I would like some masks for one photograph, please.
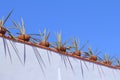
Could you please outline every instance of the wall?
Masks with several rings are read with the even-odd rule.
[[[24,44],[1,38],[0,39],[0,80],[120,80],[119,74],[120,76],[120,70],[107,67],[90,62],[80,60],[76,58],[66,56],[50,51],[32,46]],[[26,57],[24,56],[26,53]],[[26,58],[25,60],[23,59]]]

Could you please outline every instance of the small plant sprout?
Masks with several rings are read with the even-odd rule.
[[[26,34],[25,24],[24,23],[23,19],[21,19],[21,25],[12,20],[12,21],[16,30],[17,28],[19,31],[18,35],[19,33],[20,35],[18,37],[18,39],[25,41],[29,41],[30,37],[30,36]]]
[[[43,46],[48,47],[50,46],[50,43],[48,41],[49,35],[50,37],[50,32],[47,32],[45,28],[44,31],[41,35],[40,33],[41,41],[39,44]]]
[[[108,56],[110,55],[104,54],[103,61],[104,64],[107,65],[111,65],[112,63],[112,57]]]
[[[35,37],[31,37],[32,42],[36,43],[40,43],[38,44],[46,47],[49,47],[50,45],[50,43],[48,41],[49,35],[50,37],[50,32],[45,29],[44,30],[43,34],[39,29],[39,34],[28,34],[32,36],[38,36],[34,38]],[[39,37],[41,38],[38,38]]]
[[[79,47],[80,41],[75,38],[74,37],[73,46],[73,47],[75,51],[71,54],[77,56],[81,56],[82,52],[81,50],[87,45],[88,41],[87,40],[87,44],[86,42],[81,48]]]
[[[6,26],[4,26],[7,21],[11,15],[13,11],[14,10],[10,11],[10,12],[4,20],[4,17],[2,17],[2,19],[0,21],[0,35],[4,36],[6,33],[7,31],[8,35],[11,35],[9,36],[13,37],[10,31],[6,28],[4,27]]]
[[[88,52],[84,52],[89,58],[89,60],[96,61],[97,61],[98,57],[97,55],[99,54],[96,54],[95,56],[95,54],[92,49],[92,48],[89,47],[88,50]]]
[[[62,42],[62,34],[61,33],[57,33],[56,36],[56,42],[52,43],[52,45],[51,46],[55,48],[59,51],[63,52],[67,52],[65,51],[71,48],[71,46],[66,46],[66,44],[71,40],[69,39],[64,42]]]

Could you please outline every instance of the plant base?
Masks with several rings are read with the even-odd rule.
[[[97,57],[92,55],[88,58],[90,59],[88,60],[97,61]]]
[[[81,51],[76,51],[71,54],[74,56],[81,56]]]
[[[62,52],[66,52],[66,47],[62,46],[60,48],[56,48],[57,50]]]
[[[113,63],[110,61],[104,61],[103,63],[107,65],[111,65]]]
[[[30,36],[26,34],[21,34],[23,35],[18,36],[18,39],[25,41],[29,41],[30,40]]]
[[[43,41],[38,44],[46,47],[49,47],[50,46],[49,42]]]
[[[0,27],[0,33],[1,35],[5,35],[5,32],[6,34],[7,29],[3,27]]]

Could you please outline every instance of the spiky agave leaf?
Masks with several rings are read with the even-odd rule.
[[[13,11],[14,10],[10,11],[10,12],[5,19],[5,21],[3,16],[2,19],[0,21],[0,27],[4,27],[4,25],[7,21],[11,15]],[[6,31],[10,37],[15,39],[15,38],[12,34],[8,29],[7,27],[6,30]]]
[[[2,27],[2,20],[0,20],[0,27]]]
[[[3,26],[5,24],[11,15],[13,11],[12,9],[5,19],[4,21],[3,19]]]
[[[2,19],[0,21],[0,27],[3,27],[4,25],[7,21],[11,15],[13,11],[14,10],[10,11],[10,12],[5,19],[5,21],[3,16]]]
[[[112,57],[108,56],[110,55],[104,54],[103,60],[106,61],[112,61]]]
[[[43,35],[41,32],[40,35],[42,39],[42,41],[47,41],[50,35],[50,34],[49,30],[48,33],[46,29],[44,29]],[[41,36],[41,34],[42,34],[42,35]]]
[[[44,37],[43,35],[43,41],[46,41],[46,37],[47,33],[46,34],[46,29],[44,29],[44,34],[43,32]]]
[[[9,36],[13,39],[17,39],[16,38],[7,28],[7,32]]]
[[[26,33],[24,21],[21,17],[22,26],[21,24],[21,33],[24,34]]]
[[[71,47],[75,49],[75,51],[80,51],[84,48],[86,48],[84,47],[88,44],[88,40],[85,44],[84,43],[80,49],[80,40],[75,38],[75,36],[72,44],[74,45]]]
[[[103,52],[101,51],[97,49],[96,48],[95,54],[96,56],[100,54],[101,53]]]
[[[5,19],[5,21],[3,16],[2,19],[0,21],[0,27],[3,27],[4,25],[7,21],[11,15],[13,11],[14,10],[10,11],[10,12]]]
[[[88,51],[89,56],[93,56],[91,55],[97,56],[100,60],[100,57],[98,55],[102,52],[98,50],[97,49],[94,53],[91,47],[90,48],[89,46]]]
[[[110,57],[106,54],[104,54],[104,60],[106,61],[110,61]]]
[[[73,47],[71,46],[73,45],[69,45],[68,47],[67,45],[67,43],[71,42],[72,38],[70,38],[66,40],[62,43],[62,46],[66,46],[68,49]]]
[[[75,37],[73,43],[73,48],[75,48],[75,51],[79,51],[79,45],[80,43]]]
[[[72,38],[68,38],[70,39],[65,40],[62,45],[64,46],[68,43],[71,42]],[[71,47],[72,47],[72,46],[71,45]]]
[[[43,34],[39,29],[39,34],[28,34],[32,36],[37,36],[41,38],[40,39],[36,38],[34,38],[32,37],[31,40],[33,38],[33,42],[34,40],[38,42],[42,41],[40,42],[44,41],[42,42],[47,42],[48,39],[50,35],[50,32],[45,29],[44,28]]]
[[[53,47],[57,49],[63,49],[63,47],[65,51],[69,49],[70,51],[71,46],[67,46],[66,44],[71,40],[66,40],[64,43],[62,40],[62,35],[60,31],[58,34],[58,31],[55,35],[56,37],[56,41],[51,43],[51,47]]]
[[[13,20],[11,18],[12,24],[13,22],[14,27],[9,27],[15,29],[19,29],[20,31],[20,26],[17,24],[19,23],[17,23]]]
[[[47,35],[46,33],[45,40],[49,40],[48,39],[50,35],[50,32],[49,31]]]
[[[0,27],[3,27],[4,17],[2,17],[2,19],[0,21]]]
[[[92,50],[93,49],[89,47],[88,49],[88,53],[90,56],[95,54],[93,52]]]
[[[89,41],[86,41],[82,46],[80,49],[81,50],[85,48]]]
[[[63,42],[62,41],[62,36],[61,32],[59,33],[57,33],[57,41],[58,47],[66,46],[67,47],[66,48],[70,49],[68,48],[72,46],[67,46],[66,45],[69,41],[70,43],[71,38],[68,39]]]
[[[20,25],[13,20],[11,20],[14,26],[15,27],[11,27],[11,28],[16,29],[18,29],[21,34],[21,30]]]
[[[13,19],[12,22],[14,26],[13,28],[18,29],[20,33],[21,34],[25,34],[26,33],[24,21],[21,17],[21,26],[18,22],[17,24]]]
[[[56,38],[57,39],[56,43],[58,48],[60,48],[62,45],[62,36],[61,32],[59,33],[57,33]]]
[[[95,56],[99,57],[97,54],[96,56],[92,49],[90,46],[88,49],[88,52],[83,52],[84,56],[83,57]]]

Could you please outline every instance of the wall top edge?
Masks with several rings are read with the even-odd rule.
[[[75,58],[81,60],[89,62],[100,65],[114,69],[116,69],[120,70],[120,68],[117,67],[112,65],[106,65],[100,62],[94,61],[92,61],[87,58],[83,58],[79,56],[74,56],[66,52],[60,52],[53,48],[45,47],[38,44],[34,44],[34,43],[21,40],[17,40],[12,38],[8,36],[6,36],[0,35],[1,38],[5,38],[5,39],[9,40],[20,43],[32,46],[39,48],[41,48],[47,50],[52,51],[58,54],[60,54],[66,56]]]

